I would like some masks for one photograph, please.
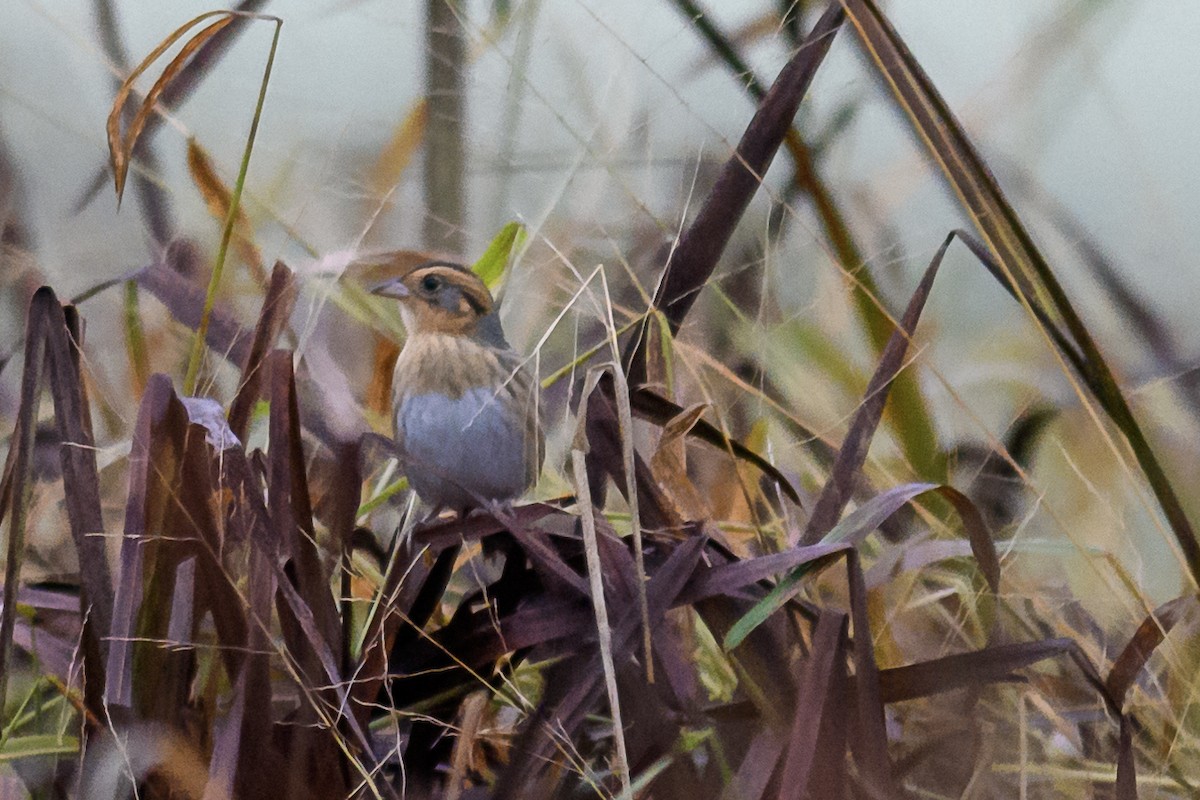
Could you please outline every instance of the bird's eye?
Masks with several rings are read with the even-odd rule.
[[[423,291],[430,293],[436,292],[441,287],[442,283],[441,279],[434,275],[430,275],[422,279],[421,283],[421,287]]]

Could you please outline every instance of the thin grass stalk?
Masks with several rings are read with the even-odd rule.
[[[648,600],[646,588],[647,579],[644,558],[641,517],[639,507],[636,473],[634,435],[629,383],[620,365],[620,355],[615,322],[612,312],[612,302],[605,272],[601,270],[599,275],[604,293],[604,307],[613,363],[611,370],[614,380],[614,402],[621,431],[622,449],[635,562],[637,584],[636,591],[643,634],[643,648],[647,682],[654,683],[654,664]]]
[[[785,137],[804,97],[842,22],[845,13],[837,6],[830,6],[814,27],[805,44],[783,67],[749,122],[735,150],[726,161],[694,219],[659,256],[664,264],[650,307],[663,311],[673,334],[677,333],[704,286],[708,283],[738,223],[743,216]],[[647,359],[651,320],[647,315],[634,337],[625,346],[625,369],[631,385],[640,388],[647,380]]]
[[[896,376],[904,368],[903,360],[945,254],[955,235],[952,231],[944,240],[910,299],[899,326],[893,332],[864,394],[864,398],[853,418],[825,484],[800,539],[803,544],[816,543],[835,526],[851,496],[853,486],[863,467],[871,441],[881,419],[887,396]]]
[[[457,0],[426,0],[426,100],[428,109],[426,130],[423,192],[426,206],[423,235],[426,246],[455,253],[463,251],[465,152],[463,129],[464,101],[464,78],[467,62],[466,41],[459,15],[462,11]]]
[[[608,618],[603,585],[603,570],[598,550],[595,518],[586,465],[586,440],[581,423],[580,434],[572,451],[572,465],[580,512],[590,588],[596,620],[600,655],[612,717],[613,734],[617,752],[617,763],[613,766],[621,781],[623,798],[632,798],[628,759],[612,654],[612,631]],[[593,386],[589,386],[583,397],[588,397]],[[581,413],[586,415],[586,401]]]
[[[626,480],[637,583],[636,590],[643,634],[643,646],[647,683],[654,683],[652,642],[646,586],[647,577],[645,568],[641,518],[638,501],[633,424],[628,384],[622,370],[614,367],[612,371],[614,379],[614,391],[619,425],[622,431],[622,450]]]
[[[239,170],[230,200],[217,257],[207,290],[201,318],[196,332],[184,382],[184,395],[191,396],[195,394],[196,384],[205,349],[205,338],[238,214],[251,154],[260,121],[283,21],[276,17],[262,17],[275,23],[275,29],[256,104],[254,114]]]

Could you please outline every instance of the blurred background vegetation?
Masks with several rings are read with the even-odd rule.
[[[622,261],[644,262],[679,226],[746,124],[754,102],[675,3],[466,3],[455,9],[465,48],[459,74],[463,163],[460,219],[430,221],[425,198],[426,149],[398,143],[425,95],[426,30],[422,7],[352,1],[264,5],[286,21],[250,171],[244,207],[265,264],[281,257],[303,277],[340,252],[446,246],[473,261],[502,223],[518,219],[530,227],[530,248],[515,268],[505,324],[525,351],[541,335],[565,292],[564,260],[584,274],[599,262],[620,274]],[[1176,90],[1200,80],[1181,40],[1200,23],[1192,6],[1094,2],[960,3],[936,10],[898,2],[888,13],[1016,202],[1123,378],[1158,443],[1167,454],[1197,434],[1195,415],[1181,412],[1176,392],[1197,346],[1187,255],[1200,247],[1187,210],[1196,206],[1195,106]],[[17,341],[29,287],[45,280],[67,298],[150,262],[159,246],[134,201],[119,215],[111,191],[85,194],[106,160],[104,126],[121,66],[96,28],[103,2],[62,6],[25,1],[6,4],[0,36],[0,135],[4,157],[3,208],[7,218],[2,341]],[[818,74],[799,121],[819,155],[822,172],[889,307],[897,309],[947,230],[963,225],[962,213],[853,46],[836,46]],[[790,360],[770,359],[809,428],[834,435],[849,407],[813,353],[824,344],[853,369],[862,348],[839,267],[809,202],[786,194],[788,164],[777,160],[721,270],[771,298],[776,319],[757,333],[715,319],[750,350],[781,342],[775,325],[794,337]],[[943,441],[997,439],[1039,398],[1074,409],[1072,392],[1044,341],[964,252],[953,253],[927,310],[918,367]],[[1179,570],[1155,519],[1084,413],[1063,415],[1033,481],[1039,526],[1056,538],[1113,551],[1155,600],[1179,593]],[[187,140],[194,137],[226,184],[236,176],[272,31],[252,24],[155,137],[152,179],[169,201],[174,235],[195,238],[213,253],[221,231],[187,171]],[[769,82],[789,50],[777,3],[715,3],[708,11],[761,80]],[[164,7],[111,3],[119,54],[134,64],[182,21],[210,7],[193,1]],[[1081,242],[1100,250],[1160,323],[1181,364],[1160,364],[1079,253]],[[110,291],[85,308],[95,341],[121,342],[120,293]],[[127,366],[112,347],[97,373],[128,421]],[[1059,579],[1086,579],[1091,558],[1067,547]],[[318,325],[328,292],[308,285],[309,325]],[[771,203],[788,203],[779,234],[770,229]],[[155,350],[154,369],[165,369],[169,351]],[[1097,592],[1091,577],[1077,591]],[[15,402],[7,381],[3,403]]]
[[[388,425],[372,395],[388,325],[364,321],[359,303],[336,277],[352,262],[380,250],[435,251],[472,264],[506,222],[521,221],[527,233],[504,279],[502,315],[510,339],[547,379],[603,338],[606,306],[583,280],[602,264],[618,330],[639,318],[657,284],[663,250],[694,216],[755,110],[754,85],[769,86],[821,9],[814,3],[544,0],[444,3],[276,0],[248,5],[284,20],[241,203],[242,213],[218,302],[246,326],[254,324],[270,264],[281,259],[296,273],[300,293],[287,332],[300,372],[316,379],[299,391],[343,437]],[[1199,328],[1195,321],[1200,156],[1195,141],[1200,60],[1188,57],[1200,20],[1194,3],[1029,2],[887,3],[884,10],[980,151],[1096,340],[1190,517],[1200,513],[1191,482],[1200,453]],[[811,508],[830,468],[821,451],[840,445],[879,356],[855,286],[869,286],[875,307],[897,319],[946,233],[972,224],[852,34],[841,31],[795,119],[811,158],[808,187],[795,180],[794,153],[777,156],[669,355],[669,394],[681,405],[711,403],[707,418],[781,468]],[[963,489],[989,518],[1004,567],[1006,601],[1037,618],[1041,635],[1074,638],[1098,664],[1113,659],[1153,608],[1195,589],[1173,535],[1132,455],[1038,327],[964,247],[951,247],[907,357],[923,418],[890,413],[873,442],[863,477],[876,490],[924,479]],[[184,21],[213,8],[201,2],[63,4],[13,0],[0,13],[0,431],[16,420],[25,306],[41,283],[71,298],[162,260],[172,242],[186,277],[204,287],[222,234],[221,188],[235,184],[274,27],[246,24],[147,138],[119,211],[109,181],[105,125],[116,89],[129,70]],[[191,335],[153,294],[118,282],[79,304],[87,323],[86,374],[93,407],[107,529],[120,531],[133,424],[149,372],[183,376]],[[748,554],[796,543],[785,520],[772,547],[762,544],[762,511],[711,449],[688,463],[701,500],[689,510],[722,522]],[[1141,777],[1180,773],[1159,763],[1198,764],[1194,684],[1140,695],[1162,723],[1142,745]],[[946,629],[889,623],[888,602],[898,617],[966,589],[938,573],[917,591],[907,584],[880,588],[873,619],[896,639],[880,660],[943,636],[949,652],[968,623],[944,610]],[[52,489],[34,498],[26,577],[69,580],[77,567],[67,531],[54,524]],[[573,491],[565,469],[579,384],[565,378],[546,388],[550,459],[536,496],[543,500]],[[198,392],[227,402],[238,386],[237,370],[210,358]],[[1197,664],[1195,618],[1170,637],[1170,664]],[[951,550],[911,550],[911,569],[941,565]],[[1149,782],[1146,796],[1183,796],[1178,784]],[[161,65],[137,82],[145,91]]]

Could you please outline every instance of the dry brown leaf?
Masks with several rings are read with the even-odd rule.
[[[721,519],[753,525],[756,516],[750,504],[760,496],[757,490],[759,475],[757,469],[743,462],[710,452],[705,459],[692,465],[693,471],[714,515]],[[756,453],[766,452],[766,420],[760,418],[742,443]],[[754,533],[750,538],[756,542],[760,534]]]
[[[651,460],[650,466],[657,482],[674,506],[677,513],[684,519],[705,519],[711,516],[707,503],[688,476],[686,460],[686,438],[688,433],[699,420],[707,408],[707,404],[695,404],[667,422],[656,450]]]
[[[156,105],[157,101],[170,83],[180,72],[197,50],[235,20],[238,15],[227,11],[216,11],[199,15],[178,28],[159,44],[130,74],[122,83],[115,97],[107,122],[107,135],[118,203],[122,197],[132,153],[139,137]],[[138,111],[123,138],[120,129],[121,115],[136,80],[167,50],[195,26],[214,15],[221,18],[207,26],[185,43],[147,93]]]
[[[194,139],[189,138],[187,152],[188,169],[193,181],[199,190],[211,215],[219,222],[224,223],[228,216],[231,203],[231,192],[218,176],[206,151]],[[261,286],[265,286],[267,279],[262,256],[251,236],[249,223],[242,207],[238,206],[235,224],[234,243],[242,260],[247,264],[256,282]]]
[[[398,183],[424,139],[428,117],[426,100],[422,98],[417,100],[394,131],[393,136],[381,153],[371,172],[370,179],[372,189],[377,196],[384,197]]]
[[[481,690],[471,694],[463,701],[460,711],[460,723],[458,735],[454,745],[451,761],[451,769],[447,781],[445,797],[449,800],[458,800],[462,797],[469,772],[474,770],[481,761],[476,752],[480,743],[485,713],[488,705],[488,693]]]

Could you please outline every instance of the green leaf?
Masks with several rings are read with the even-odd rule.
[[[831,529],[820,543],[825,545],[847,542],[854,546],[874,530],[903,505],[923,493],[939,489],[937,484],[911,483],[884,492],[865,502]],[[723,646],[727,653],[740,645],[751,632],[782,607],[798,592],[803,578],[835,557],[840,556],[842,551],[819,556],[794,568],[783,577],[770,592],[735,623],[724,637]]]
[[[44,734],[36,734],[9,739],[0,750],[0,763],[28,757],[54,755],[69,755],[79,752],[79,741],[77,737],[68,735]]]
[[[356,512],[356,518],[360,519],[385,503],[394,496],[409,487],[408,478],[402,476],[389,484],[378,493],[370,498],[359,506]]]
[[[489,289],[494,288],[503,275],[512,253],[521,247],[525,239],[524,226],[516,222],[510,222],[504,226],[491,242],[483,254],[472,267],[472,271],[482,279]]]
[[[669,320],[661,311],[655,310],[653,314],[659,328],[661,350],[663,362],[665,387],[674,387],[674,365],[673,336],[671,332]]]
[[[737,647],[762,623],[784,605],[799,591],[801,582],[804,576],[843,554],[843,549],[814,557],[811,561],[800,564],[787,573],[765,597],[756,604],[731,627],[724,638],[723,645],[726,652],[730,652]],[[831,537],[839,528],[835,528],[830,534]]]

